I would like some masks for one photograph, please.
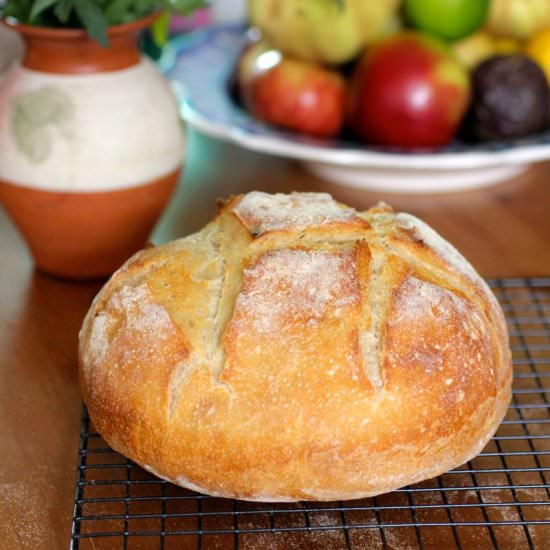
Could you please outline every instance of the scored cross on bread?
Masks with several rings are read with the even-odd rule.
[[[81,381],[84,398],[95,426],[111,446],[163,479],[212,495],[264,501],[339,500],[374,495],[441,474],[478,454],[501,422],[511,396],[511,363],[505,322],[495,297],[469,263],[433,230],[412,215],[396,213],[383,203],[361,214],[321,193],[270,194],[255,192],[228,199],[212,222],[194,235],[136,254],[113,276],[93,302],[80,335]]]

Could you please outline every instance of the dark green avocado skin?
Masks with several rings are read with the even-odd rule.
[[[482,141],[499,140],[522,137],[528,134],[539,132],[547,128],[549,124],[550,104],[550,90],[545,76],[541,68],[532,60],[521,54],[500,55],[489,58],[476,67],[472,74],[472,102],[464,121],[462,133],[464,138],[469,141]]]

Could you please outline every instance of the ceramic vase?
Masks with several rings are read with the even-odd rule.
[[[138,33],[153,20],[148,18],[136,22],[109,28],[109,46],[104,48],[88,37],[85,31],[14,25],[25,41],[26,51],[21,61],[14,64],[5,75],[0,86],[0,200],[27,242],[37,267],[49,273],[70,278],[88,278],[109,275],[134,252],[143,247],[156,221],[165,207],[178,180],[184,157],[185,143],[176,100],[169,86],[153,64],[139,53],[137,42]]]

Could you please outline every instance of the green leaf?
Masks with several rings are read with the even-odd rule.
[[[166,5],[172,10],[182,14],[187,15],[199,8],[205,5],[205,0],[165,0]]]
[[[111,24],[117,24],[134,21],[156,11],[165,10],[170,13],[176,12],[187,15],[196,9],[209,4],[208,0],[0,0],[0,17],[12,17],[23,23],[55,27],[80,26],[86,28],[90,36],[105,46],[108,42],[107,35],[107,26]],[[153,32],[155,41],[159,44],[165,42],[167,35],[167,16],[162,16],[155,26]],[[345,0],[330,0],[344,4]]]
[[[109,24],[118,24],[124,21],[125,16],[131,7],[133,0],[114,0],[106,5],[104,12],[107,20]]]
[[[152,2],[149,0],[134,0],[133,7],[134,12],[137,17],[142,17],[148,15],[154,11],[161,9],[161,3],[156,1]]]
[[[168,39],[168,35],[170,20],[170,14],[167,12],[163,12],[161,16],[157,18],[151,27],[151,33],[153,40],[157,46],[161,47],[165,45]]]
[[[66,24],[68,21],[72,10],[74,6],[73,0],[60,0],[54,9],[55,15],[59,20],[62,24]]]
[[[3,17],[12,17],[23,23],[29,23],[29,15],[32,7],[31,0],[7,0],[4,5],[0,5],[0,12]]]
[[[58,2],[58,0],[36,0],[33,5],[29,17],[29,21],[35,21],[38,16],[47,9]]]
[[[94,0],[75,0],[74,7],[78,17],[87,31],[90,37],[94,39],[104,47],[108,47],[107,29],[108,23],[101,9]]]

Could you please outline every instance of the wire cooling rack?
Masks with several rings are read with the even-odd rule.
[[[496,435],[477,458],[442,476],[374,498],[346,502],[273,504],[241,502],[204,496],[161,481],[110,449],[95,431],[85,410],[83,414],[71,543],[73,549],[155,548],[160,549],[318,549],[472,550],[497,549],[501,550],[546,549],[550,548],[550,326],[550,278],[533,279],[501,279],[489,281],[507,316],[514,360],[514,381],[513,402]]]

